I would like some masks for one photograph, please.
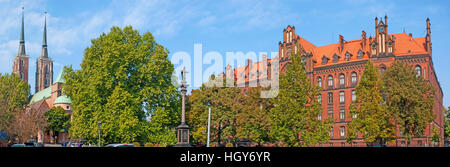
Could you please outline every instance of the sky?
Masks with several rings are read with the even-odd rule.
[[[433,64],[444,94],[444,106],[450,106],[450,76],[450,68],[447,64],[450,60],[447,50],[450,38],[450,0],[400,0],[396,1],[386,0],[342,0],[338,1],[324,0],[288,0],[284,1],[264,0],[227,0],[223,1],[199,0],[76,0],[0,0],[0,73],[11,73],[13,61],[18,52],[22,6],[25,8],[25,31],[26,51],[30,58],[29,83],[34,94],[36,60],[40,55],[44,22],[44,12],[47,11],[48,48],[49,56],[54,60],[54,79],[65,65],[70,65],[79,70],[85,48],[89,47],[92,39],[99,37],[102,32],[108,32],[112,26],[122,27],[129,25],[143,33],[149,31],[155,36],[156,41],[169,50],[169,57],[178,52],[185,52],[194,57],[194,44],[202,44],[202,53],[215,52],[225,55],[226,52],[278,52],[278,42],[282,40],[282,31],[289,25],[296,26],[296,33],[317,46],[322,46],[338,42],[338,36],[343,35],[346,41],[360,38],[362,29],[371,37],[375,32],[374,18],[388,16],[388,33],[392,34],[404,32],[412,33],[414,37],[424,37],[426,33],[426,19],[431,18],[431,38],[433,45]],[[174,62],[175,68],[180,69],[179,62]],[[208,64],[203,64],[204,68],[208,68]]]

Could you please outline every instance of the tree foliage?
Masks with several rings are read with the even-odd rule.
[[[271,136],[277,141],[283,142],[289,146],[310,146],[326,142],[330,139],[329,132],[330,126],[328,121],[320,121],[316,118],[322,113],[322,108],[317,99],[319,92],[319,88],[311,84],[306,75],[304,64],[299,56],[295,56],[291,55],[292,63],[287,68],[286,72],[280,75],[279,93],[278,97],[273,99],[274,107],[270,110],[271,130]]]
[[[387,97],[388,110],[393,113],[393,117],[396,123],[407,140],[410,140],[412,136],[420,136],[424,134],[425,129],[430,122],[433,121],[435,117],[433,113],[434,97],[434,88],[421,76],[419,76],[412,66],[409,65],[400,61],[395,61],[386,71],[383,77],[386,88],[384,92]]]
[[[384,89],[384,84],[380,77],[379,73],[369,59],[366,65],[359,84],[356,88],[356,92],[355,93],[357,97],[355,102],[351,104],[350,109],[351,114],[357,117],[351,121],[348,126],[348,133],[347,140],[350,141],[358,137],[358,134],[362,134],[363,139],[368,143],[380,142],[380,144],[386,144],[384,143],[395,138],[395,127],[392,120],[393,116],[393,113],[388,111],[381,93]]]
[[[53,132],[68,132],[68,129],[70,125],[70,114],[61,107],[52,107],[49,111],[45,112],[44,115],[47,119],[48,124],[47,125],[46,130],[49,130]]]
[[[25,82],[21,80],[17,74],[3,74],[5,75],[0,74],[0,131],[6,131],[9,135],[13,135],[14,132],[8,131],[14,124],[11,123],[14,121],[14,116],[17,115],[17,112],[23,112],[25,108],[28,103],[28,99],[30,92],[30,86]]]
[[[156,127],[174,128],[179,119],[177,115],[180,110],[179,99],[179,94],[172,82],[173,66],[168,59],[168,50],[156,42],[150,32],[146,32],[141,36],[137,30],[133,30],[130,25],[122,29],[113,26],[108,34],[103,33],[100,37],[92,40],[92,45],[85,50],[83,60],[81,64],[81,69],[75,71],[71,68],[66,68],[64,91],[71,98],[73,107],[73,120],[70,132],[71,138],[83,138],[92,143],[96,143],[99,131],[98,122],[101,121],[102,138],[104,143],[128,142],[146,140],[153,135],[167,135],[172,136],[173,131],[149,131],[149,129]],[[146,117],[158,117],[157,114],[164,114],[168,117],[160,117],[169,121],[162,121],[158,124],[147,122]]]
[[[236,115],[237,119],[236,137],[243,139],[248,139],[251,141],[259,143],[269,142],[272,141],[269,134],[270,128],[270,119],[269,112],[273,105],[271,99],[265,98],[261,98],[260,93],[265,89],[261,87],[250,87],[247,92],[243,104],[244,104],[242,112],[241,112]]]
[[[211,76],[210,80],[204,84],[197,90],[192,90],[190,97],[189,95],[190,109],[188,115],[188,123],[191,127],[192,137],[193,142],[206,143],[208,119],[208,111],[211,106],[211,142],[222,142],[226,140],[231,141],[235,140],[237,124],[236,121],[236,115],[242,111],[242,107],[243,97],[241,93],[241,89],[236,87],[222,87],[219,85],[224,85],[225,81],[217,79],[213,76]]]

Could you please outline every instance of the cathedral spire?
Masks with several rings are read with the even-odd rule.
[[[47,43],[47,36],[46,21],[46,16],[47,12],[45,12],[44,15],[45,19],[44,22],[44,26],[43,39],[42,50],[41,57],[46,58],[48,58]]]
[[[24,7],[22,7],[22,22],[21,27],[20,42],[18,54],[18,56],[26,56],[25,47],[24,32]]]

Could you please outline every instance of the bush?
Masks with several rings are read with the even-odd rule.
[[[132,144],[136,147],[140,147],[140,143],[138,142],[133,142]]]
[[[146,143],[144,147],[153,147],[153,144],[151,143]]]

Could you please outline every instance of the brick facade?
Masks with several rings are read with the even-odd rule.
[[[413,138],[409,146],[427,146],[436,145],[431,140],[433,126],[438,128],[442,141],[444,134],[443,94],[434,69],[432,58],[430,20],[426,20],[427,35],[422,38],[413,38],[412,34],[401,33],[397,34],[388,34],[388,19],[386,15],[384,20],[379,21],[375,18],[375,37],[367,37],[365,31],[362,31],[360,39],[345,41],[342,35],[339,36],[339,42],[334,44],[318,47],[309,42],[296,34],[294,26],[289,26],[283,30],[283,41],[279,41],[279,53],[277,58],[279,61],[280,72],[284,72],[291,61],[289,57],[292,53],[300,55],[305,63],[305,68],[308,79],[314,84],[318,85],[322,88],[321,97],[323,112],[319,119],[325,120],[329,117],[333,118],[334,122],[332,130],[332,137],[329,143],[320,146],[330,146],[334,147],[345,146],[367,146],[360,137],[352,143],[347,143],[345,139],[347,128],[347,124],[353,119],[350,114],[349,107],[352,102],[352,93],[358,84],[363,73],[366,62],[370,59],[379,70],[381,74],[396,60],[405,62],[415,67],[418,72],[436,89],[435,96],[435,104],[433,110],[436,117],[434,121],[428,125],[423,136]],[[250,83],[268,76],[263,76],[252,78],[248,65],[235,69],[235,79],[237,74],[245,74],[245,80],[236,80],[236,85],[246,85],[247,88]],[[388,143],[389,146],[401,146],[406,144],[402,138],[398,138],[392,143]],[[249,61],[248,64],[257,65],[262,62],[253,63]],[[270,64],[270,59],[263,59]],[[437,144],[443,147],[443,142]],[[396,136],[400,136],[399,130]]]

